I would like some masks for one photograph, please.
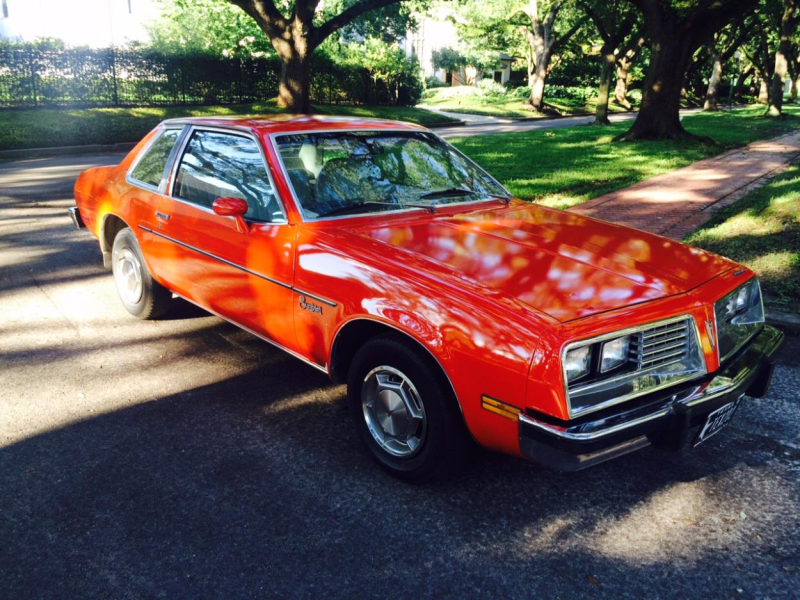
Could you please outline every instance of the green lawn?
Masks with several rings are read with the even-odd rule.
[[[136,142],[161,121],[168,118],[209,115],[272,114],[281,112],[274,101],[253,104],[220,106],[81,109],[10,109],[0,111],[0,150],[93,144],[107,144],[123,142]],[[316,107],[319,113],[403,120],[429,126],[433,124],[454,122],[449,118],[427,110],[407,107],[378,107],[322,105]]]
[[[472,114],[514,118],[548,118],[553,115],[534,112],[526,101],[511,96],[505,97],[482,97],[473,86],[460,86],[453,88],[438,88],[432,91],[421,101],[421,105],[431,107],[449,112],[464,114]],[[585,101],[574,98],[546,98],[546,103],[552,111],[564,115],[594,113],[597,98],[593,97]],[[623,112],[627,109],[611,101],[609,105],[610,112]]]
[[[607,126],[587,125],[566,128],[453,139],[455,145],[495,176],[516,196],[560,208],[566,208],[607,193],[755,140],[769,138],[800,127],[800,106],[785,106],[786,117],[779,119],[763,118],[764,106],[754,106],[726,113],[695,114],[685,117],[684,124],[689,131],[714,138],[720,143],[713,145],[660,141],[613,143],[611,139],[631,126],[630,122]]]
[[[710,222],[686,238],[686,242],[725,256],[747,265],[759,275],[767,301],[798,311],[797,303],[800,298],[800,165],[793,165],[785,172],[761,188],[753,191],[731,206],[716,213]]]

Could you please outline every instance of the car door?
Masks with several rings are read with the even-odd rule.
[[[296,346],[292,320],[292,287],[294,272],[294,227],[289,225],[265,163],[260,144],[254,136],[243,132],[216,129],[194,128],[185,137],[173,170],[169,194],[161,199],[158,210],[158,234],[172,244],[169,255],[162,263],[165,279],[171,282],[173,291],[210,310],[290,349]],[[242,228],[235,217],[216,215],[212,208],[213,202],[222,196],[246,199],[249,208]]]
[[[164,241],[150,232],[158,226],[156,216],[159,203],[168,184],[169,173],[168,169],[177,150],[179,141],[183,132],[183,126],[163,128],[156,132],[132,164],[126,175],[126,189],[120,201],[128,218],[128,223],[133,229],[139,240],[140,246],[149,269],[162,281],[159,258],[164,251]]]

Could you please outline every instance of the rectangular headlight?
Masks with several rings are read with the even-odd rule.
[[[567,352],[564,366],[568,382],[573,382],[583,377],[589,373],[591,356],[591,346],[585,346],[583,347],[574,349]]]
[[[717,340],[720,362],[724,361],[742,347],[760,328],[764,321],[764,314],[761,291],[758,280],[754,277],[716,302],[714,308],[716,324]]]
[[[615,369],[627,363],[629,359],[630,336],[625,336],[603,343],[602,347],[601,356],[600,372],[605,373]]]

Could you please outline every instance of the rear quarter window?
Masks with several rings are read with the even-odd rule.
[[[154,187],[159,187],[171,152],[180,134],[180,129],[167,129],[160,133],[157,138],[144,152],[143,156],[139,159],[130,176],[134,181]]]

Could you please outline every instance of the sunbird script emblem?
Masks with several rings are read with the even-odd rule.
[[[300,295],[299,300],[299,304],[300,308],[304,310],[308,310],[315,313],[322,314],[323,312],[322,307],[316,304],[307,301],[306,297],[304,295]]]

